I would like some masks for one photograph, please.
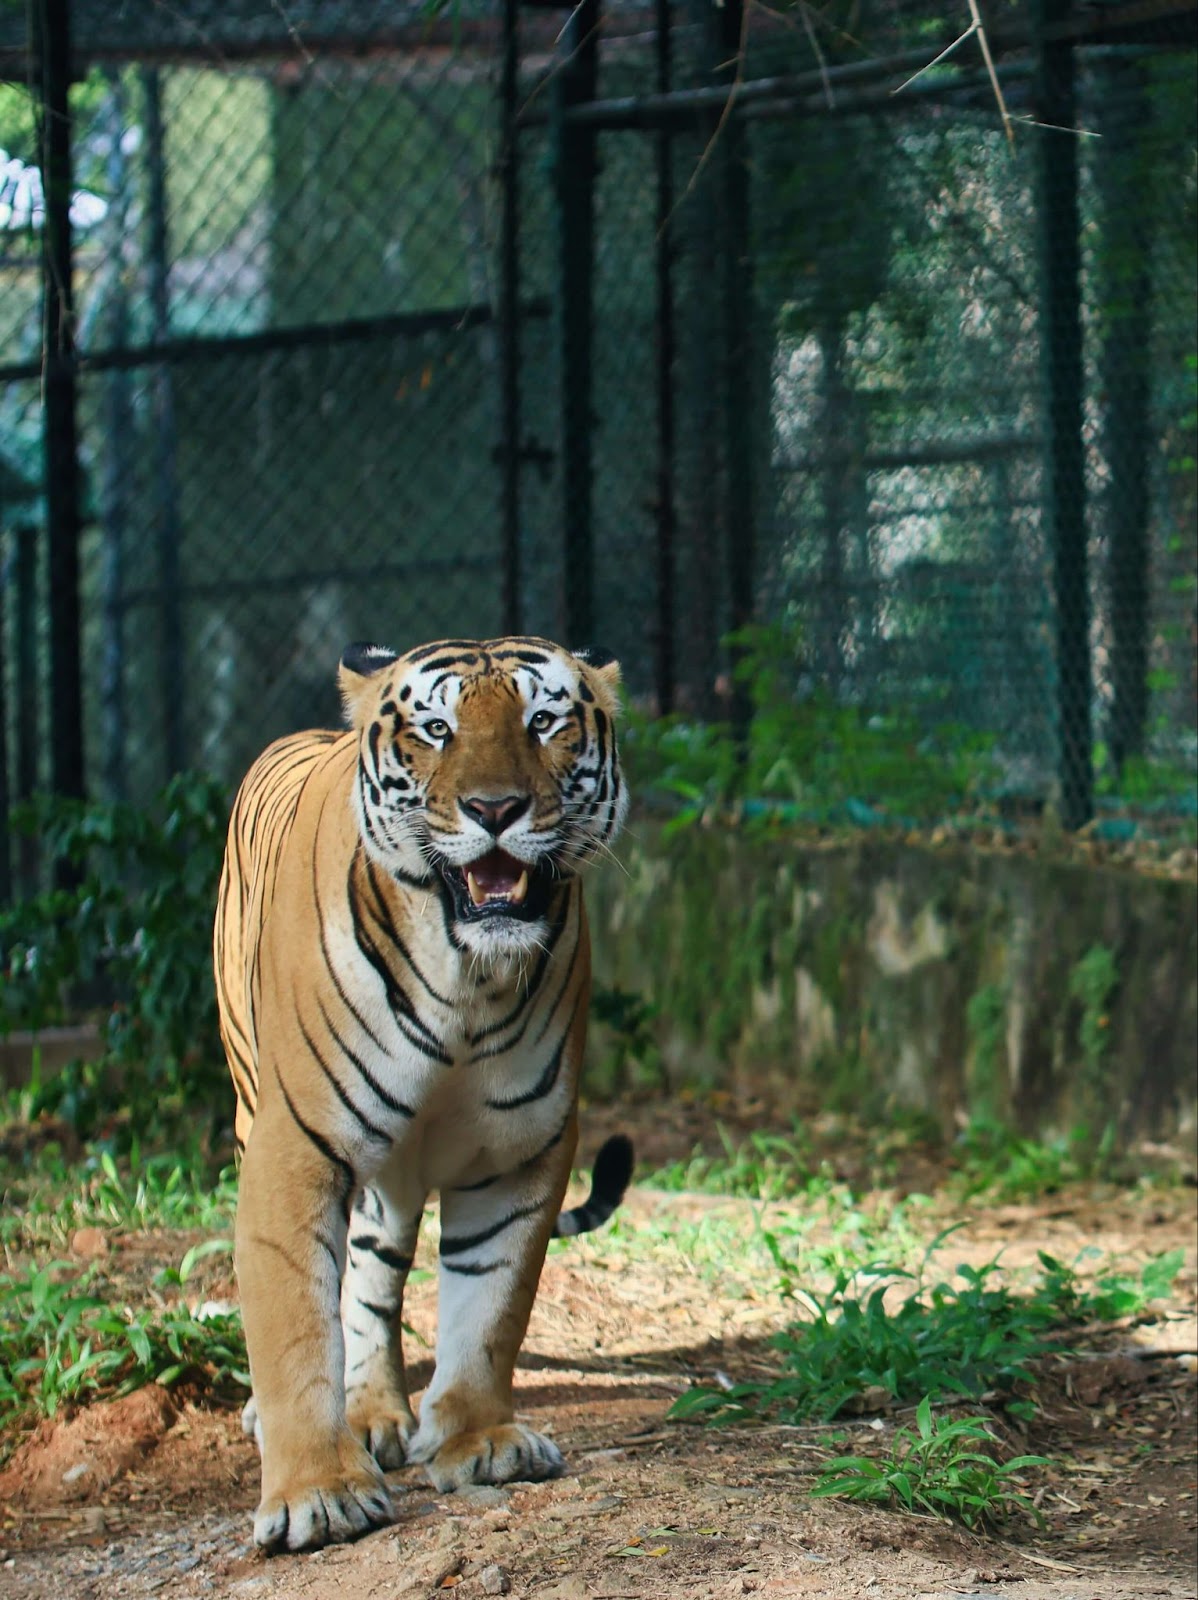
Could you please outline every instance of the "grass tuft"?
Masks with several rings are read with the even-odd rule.
[[[999,1464],[992,1454],[996,1442],[983,1416],[952,1420],[933,1416],[930,1397],[924,1397],[917,1408],[915,1428],[900,1428],[884,1457],[842,1456],[820,1463],[817,1483],[809,1490],[812,1497],[842,1497],[861,1502],[894,1506],[962,1522],[969,1528],[999,1524],[1018,1511],[1028,1515],[1043,1527],[1043,1519],[1026,1492],[1020,1475],[1031,1467],[1049,1465],[1048,1457],[1023,1454]]]
[[[63,1405],[87,1399],[116,1397],[153,1381],[168,1387],[186,1374],[214,1389],[249,1388],[248,1366],[239,1311],[203,1305],[192,1311],[183,1303],[139,1309],[110,1303],[101,1293],[94,1269],[79,1280],[73,1262],[54,1261],[0,1277],[0,1429],[7,1430],[36,1416],[53,1416]],[[213,1240],[189,1250],[177,1268],[167,1268],[157,1276],[161,1287],[185,1287],[198,1261],[214,1252],[232,1249],[228,1240]]]
[[[688,1160],[675,1162],[647,1176],[646,1185],[672,1192],[685,1191],[771,1201],[792,1197],[804,1191],[813,1177],[811,1150],[798,1133],[790,1136],[754,1131],[737,1145],[723,1124],[715,1124],[723,1149],[723,1155],[707,1156],[697,1147]]]

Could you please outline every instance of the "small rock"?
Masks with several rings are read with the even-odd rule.
[[[194,1319],[201,1323],[230,1316],[238,1309],[236,1303],[228,1300],[205,1300],[196,1306],[193,1313]]]
[[[468,1485],[457,1490],[455,1498],[473,1508],[482,1509],[509,1505],[509,1497],[505,1489],[484,1485]]]
[[[558,1519],[569,1519],[603,1515],[618,1509],[623,1503],[620,1496],[608,1494],[592,1500],[582,1500],[559,1505],[552,1509],[551,1516]]]
[[[107,1255],[111,1247],[107,1236],[102,1229],[92,1226],[77,1229],[71,1237],[70,1245],[71,1253],[83,1260],[97,1260]]]
[[[581,1579],[569,1577],[560,1580],[544,1590],[538,1591],[538,1600],[593,1600],[593,1590]]]
[[[497,1564],[491,1564],[482,1569],[479,1576],[484,1593],[490,1595],[501,1595],[509,1593],[511,1589],[511,1581],[508,1573],[505,1568]]]
[[[81,1478],[92,1472],[92,1464],[86,1460],[75,1464],[62,1473],[62,1482],[63,1486],[68,1486],[76,1482]]]

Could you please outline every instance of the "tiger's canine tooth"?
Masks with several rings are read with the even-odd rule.
[[[508,898],[512,903],[518,905],[523,903],[527,893],[529,880],[527,870],[523,870]]]
[[[480,905],[487,899],[487,894],[479,885],[472,871],[467,871],[467,884],[472,903],[476,906]]]

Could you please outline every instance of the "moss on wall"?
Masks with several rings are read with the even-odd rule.
[[[998,1116],[1036,1134],[1083,1125],[1120,1136],[1172,1133],[1194,1122],[1194,1052],[1198,1018],[1198,918],[1193,885],[1125,872],[966,849],[934,849],[867,838],[824,845],[701,827],[671,834],[643,824],[622,852],[627,872],[598,872],[588,889],[598,985],[641,994],[653,1011],[656,1046],[671,1084],[767,1087],[782,1106],[899,1104],[934,1113],[947,1124],[960,1114]],[[613,1040],[600,1030],[599,1042],[610,1078]]]

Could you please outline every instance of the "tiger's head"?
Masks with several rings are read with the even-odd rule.
[[[539,637],[515,637],[486,641],[445,640],[400,653],[374,645],[352,644],[342,656],[339,683],[347,717],[360,736],[355,803],[362,837],[369,854],[403,883],[444,885],[456,939],[477,952],[495,955],[533,950],[543,939],[553,890],[612,842],[628,808],[614,734],[620,679],[619,664],[598,652],[572,652]]]

